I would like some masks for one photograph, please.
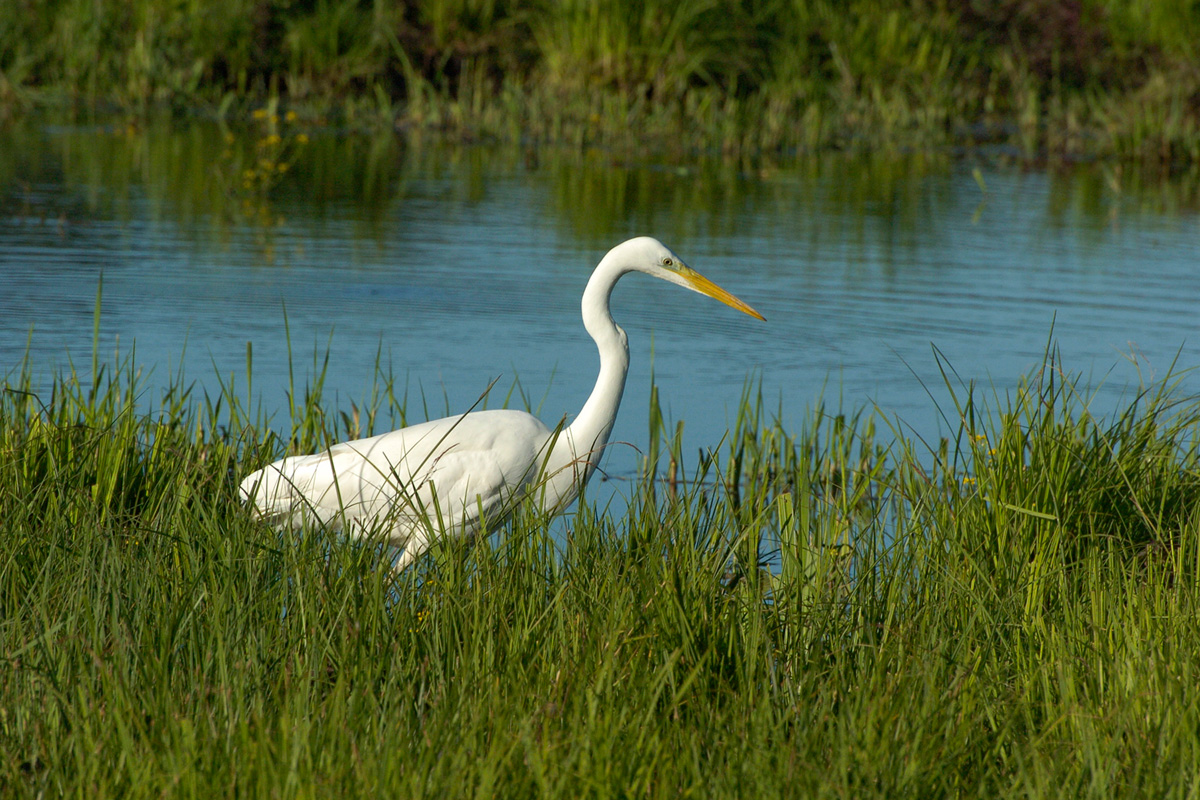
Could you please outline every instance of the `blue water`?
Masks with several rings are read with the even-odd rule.
[[[611,451],[606,469],[618,477],[635,471],[634,448],[644,449],[651,368],[670,419],[685,421],[689,449],[715,447],[725,434],[747,381],[757,385],[788,428],[803,426],[817,403],[848,409],[871,404],[926,438],[951,432],[954,422],[933,351],[938,349],[960,377],[1003,395],[1040,364],[1052,335],[1067,367],[1098,388],[1096,410],[1113,408],[1143,381],[1161,377],[1174,359],[1183,370],[1200,364],[1199,215],[1185,204],[1157,201],[1155,187],[1124,188],[1102,164],[1046,173],[946,157],[862,160],[834,154],[759,171],[714,163],[688,165],[555,153],[540,159],[477,147],[422,153],[398,150],[369,200],[316,190],[298,172],[271,199],[278,226],[224,218],[171,193],[151,159],[117,179],[87,171],[81,132],[53,130],[31,137],[45,149],[30,176],[13,167],[0,194],[0,374],[17,366],[27,349],[42,376],[69,364],[90,365],[95,292],[103,274],[101,355],[135,350],[154,387],[179,370],[215,394],[219,375],[246,393],[246,343],[253,345],[253,394],[284,428],[288,374],[285,308],[298,382],[312,380],[314,354],[330,353],[325,398],[342,410],[368,395],[378,352],[408,390],[409,422],[464,409],[497,377],[490,404],[499,405],[517,377],[534,406],[551,423],[581,407],[595,378],[598,358],[579,321],[578,300],[591,268],[611,245],[638,233],[658,236],[695,268],[757,308],[768,320],[761,323],[708,299],[638,275],[627,277],[614,293],[614,315],[629,333],[633,367],[614,439],[633,445]],[[1194,393],[1200,384],[1188,373],[1179,390]]]

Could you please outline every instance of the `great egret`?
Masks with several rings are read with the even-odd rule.
[[[240,485],[241,494],[261,517],[280,527],[300,527],[314,521],[362,538],[379,537],[403,551],[392,569],[399,573],[427,550],[434,535],[474,536],[483,526],[502,522],[521,499],[531,494],[552,515],[568,507],[595,470],[609,438],[621,400],[629,364],[627,336],[610,315],[610,295],[617,281],[628,272],[641,272],[709,296],[761,320],[760,313],[687,266],[678,256],[654,238],[639,236],[611,249],[595,268],[582,297],[583,323],[599,349],[600,373],[592,393],[572,424],[552,429],[527,412],[516,410],[482,410],[415,425],[377,436],[340,443],[316,454],[283,458],[247,476]]]

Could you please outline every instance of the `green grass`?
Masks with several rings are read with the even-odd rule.
[[[377,551],[322,534],[282,535],[252,522],[235,497],[238,477],[287,450],[305,450],[401,413],[386,383],[353,414],[324,408],[319,385],[296,391],[280,436],[245,399],[251,389],[225,384],[213,395],[179,376],[153,391],[129,360],[64,375],[37,395],[29,365],[8,376],[0,405],[0,790],[4,796],[398,796],[1194,797],[1200,794],[1200,633],[1196,606],[1200,587],[1200,402],[1178,400],[1170,382],[1147,387],[1118,412],[1099,419],[1051,352],[1040,371],[1003,397],[957,386],[947,418],[956,437],[930,446],[895,435],[877,413],[816,412],[795,433],[784,428],[749,391],[735,427],[719,450],[694,457],[651,406],[648,474],[674,475],[674,482],[641,480],[626,509],[598,510],[585,501],[562,536],[527,508],[507,529],[470,547],[448,543],[394,583]]]
[[[116,110],[138,116],[164,106],[179,114],[243,115],[275,98],[307,118],[515,140],[714,151],[745,155],[825,148],[926,147],[1000,141],[1029,155],[1105,155],[1171,166],[1200,160],[1200,13],[1192,0],[1000,0],[988,3],[909,0],[457,0],[403,4],[377,0],[230,0],[217,15],[202,1],[13,0],[17,11],[0,16],[0,119],[48,104],[86,111]]]

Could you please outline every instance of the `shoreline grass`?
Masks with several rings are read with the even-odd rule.
[[[652,455],[674,483],[644,482],[623,511],[598,512],[585,501],[560,538],[532,510],[476,545],[446,544],[393,584],[377,551],[312,532],[286,537],[254,523],[237,502],[236,479],[286,448],[311,449],[352,422],[320,402],[320,384],[298,394],[282,438],[228,386],[211,396],[179,377],[153,396],[130,360],[60,377],[46,396],[33,395],[28,364],[6,377],[0,414],[0,792],[8,796],[91,793],[100,796],[739,796],[1195,797],[1200,790],[1200,667],[1197,605],[1200,574],[1200,402],[1175,397],[1170,380],[1146,388],[1109,418],[1093,419],[1078,384],[1050,351],[1041,369],[1005,398],[956,388],[957,439],[932,446],[888,435],[878,414],[817,413],[794,434],[772,419],[751,391],[722,449],[690,459],[680,437],[651,412]],[[383,390],[362,417],[382,420],[397,410]]]
[[[749,155],[822,149],[1002,144],[1028,156],[1115,157],[1172,166],[1200,161],[1200,13],[1186,0],[1003,0],[993,3],[856,0],[847,4],[815,0],[617,0],[547,3],[536,0],[455,0],[441,3],[393,4],[376,0],[325,0],[315,3],[236,0],[216,16],[202,4],[143,0],[114,4],[59,0],[20,0],[21,12],[0,20],[0,119],[46,105],[141,116],[158,107],[184,115],[244,116],[272,101],[309,118],[534,143],[649,147]]]

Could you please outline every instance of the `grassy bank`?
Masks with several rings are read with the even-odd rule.
[[[818,414],[795,435],[774,422],[751,393],[722,451],[697,457],[652,419],[650,456],[675,483],[643,483],[626,509],[599,513],[585,503],[563,540],[529,511],[506,533],[470,547],[442,546],[416,571],[391,584],[377,552],[320,535],[280,536],[250,521],[235,498],[236,478],[273,456],[386,423],[394,409],[383,390],[353,415],[323,409],[319,391],[294,392],[294,412],[271,433],[238,386],[207,395],[182,380],[151,392],[128,365],[93,364],[100,380],[65,377],[39,396],[22,373],[9,375],[0,406],[0,792],[7,796],[461,796],[944,796],[1195,797],[1200,790],[1200,666],[1197,603],[1200,586],[1200,404],[1173,402],[1165,387],[1152,387],[1111,418],[1095,420],[1060,365],[1051,359],[1007,400],[959,391],[957,438],[932,447],[892,437],[875,416]]]
[[[782,0],[607,0],[603,2],[488,0],[403,4],[372,0],[232,0],[216,15],[204,3],[149,0],[101,4],[90,0],[16,0],[16,11],[0,18],[0,105],[8,115],[45,103],[140,113],[153,106],[240,115],[274,97],[308,118],[438,128],[458,133],[542,141],[717,149],[740,153],[828,147],[1004,142],[1028,154],[1112,155],[1169,164],[1200,160],[1200,12],[1189,0],[1007,0],[985,4],[954,0]]]

